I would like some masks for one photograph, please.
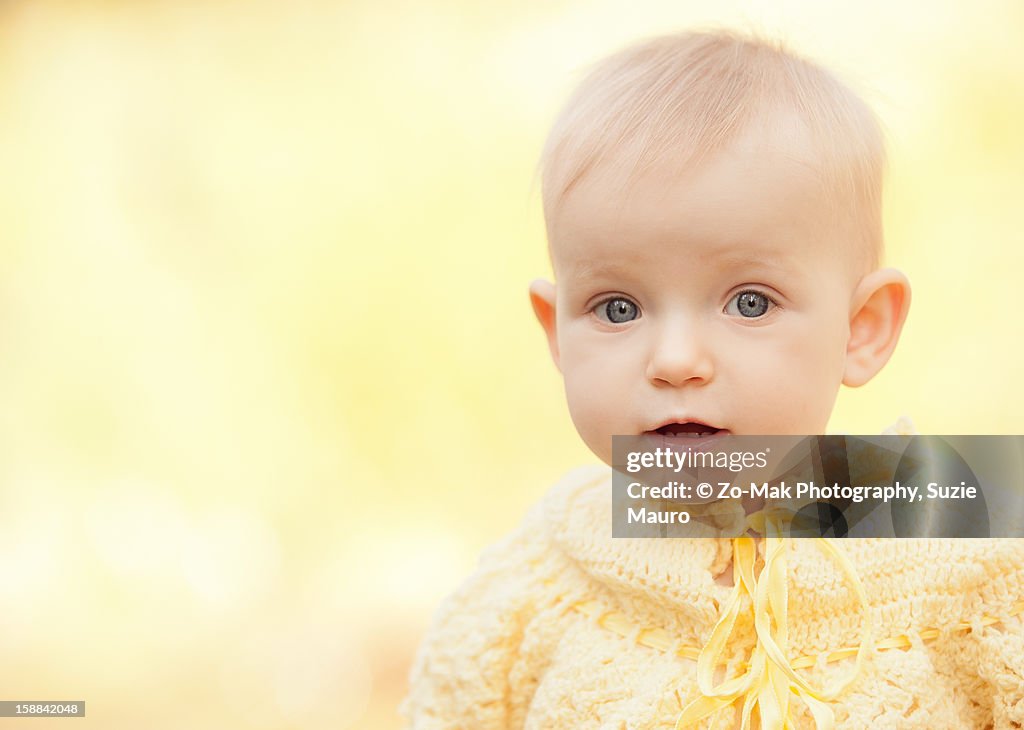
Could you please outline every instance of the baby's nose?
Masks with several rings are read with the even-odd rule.
[[[694,383],[709,382],[714,376],[714,364],[710,343],[702,335],[698,324],[688,321],[682,322],[665,323],[655,332],[647,367],[647,377],[653,384],[676,386],[689,382]]]

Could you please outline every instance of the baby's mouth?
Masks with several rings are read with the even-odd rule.
[[[720,439],[726,437],[730,432],[726,429],[722,429],[712,425],[697,421],[673,422],[665,423],[651,430],[646,431],[642,434],[646,441],[649,448],[665,448],[682,451],[706,450],[714,447]]]
[[[697,439],[721,433],[726,433],[726,431],[710,425],[699,422],[690,422],[680,423],[674,422],[663,425],[652,431],[646,432],[649,434],[657,434],[665,437],[682,440],[693,439]]]

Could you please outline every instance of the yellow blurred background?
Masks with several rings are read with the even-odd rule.
[[[471,571],[481,548],[501,536],[563,471],[592,458],[576,437],[525,290],[530,278],[549,275],[539,200],[531,175],[547,128],[584,65],[640,37],[695,25],[726,24],[778,35],[848,78],[878,111],[890,134],[891,172],[887,196],[888,262],[907,271],[914,286],[914,306],[894,361],[873,384],[841,394],[831,431],[875,433],[905,412],[930,433],[1022,433],[1021,342],[1024,172],[1024,5],[1017,0],[915,3],[867,0],[841,8],[814,0],[433,2],[9,0],[0,6],[0,700],[85,699],[85,720],[0,720],[0,727],[394,729],[412,654],[439,601]]]

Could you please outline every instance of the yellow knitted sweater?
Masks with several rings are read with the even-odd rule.
[[[842,554],[831,558],[816,539],[784,540],[785,564],[775,615],[757,625],[753,585],[748,593],[724,579],[739,553],[736,540],[713,538],[679,539],[612,539],[610,469],[589,467],[572,472],[549,492],[513,534],[484,552],[477,572],[441,606],[416,658],[402,713],[414,730],[592,728],[623,730],[683,727],[740,728],[745,705],[751,727],[838,728],[1023,728],[1024,716],[1024,539],[845,539],[833,542]],[[698,680],[698,657],[722,631],[721,651],[705,651],[702,662],[718,669],[703,680],[722,696],[708,699]],[[851,679],[839,696],[809,699],[806,691],[839,686]],[[763,569],[767,541],[759,541],[747,556]],[[873,637],[856,661],[857,650],[869,625]],[[768,642],[779,645],[778,663],[763,652]],[[724,620],[734,603],[734,622]]]

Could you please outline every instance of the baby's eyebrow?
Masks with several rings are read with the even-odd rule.
[[[621,262],[610,262],[589,258],[567,264],[565,273],[573,278],[584,279],[621,276],[628,271],[628,266],[623,266]]]
[[[802,265],[792,256],[788,256],[782,251],[765,248],[753,250],[745,246],[742,250],[734,249],[715,253],[710,257],[716,267],[727,269],[734,269],[746,271],[753,270],[761,270],[779,274],[788,274],[800,269]]]
[[[621,270],[621,266],[614,264],[601,261],[587,260],[578,263],[571,267],[575,276],[596,276],[612,274],[618,274]]]

